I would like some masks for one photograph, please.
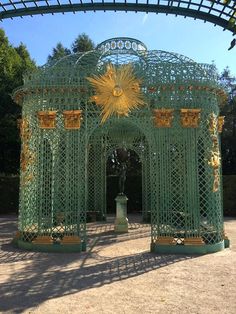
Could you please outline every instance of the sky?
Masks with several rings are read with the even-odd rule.
[[[4,20],[0,23],[0,27],[4,29],[12,45],[17,46],[22,41],[27,47],[31,56],[39,66],[45,64],[49,55],[58,42],[69,48],[76,37],[80,34],[84,32],[97,44],[107,39],[115,37],[130,37],[135,38],[141,41],[147,46],[148,50],[161,50],[175,52],[186,56],[197,62],[204,63],[212,63],[213,60],[220,73],[228,65],[232,75],[236,76],[236,47],[229,51],[227,51],[233,38],[232,33],[221,28],[210,23],[190,18],[177,17],[170,15],[149,13],[119,12],[79,12],[75,14],[71,13],[17,18]]]

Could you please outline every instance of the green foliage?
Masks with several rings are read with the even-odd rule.
[[[92,50],[95,48],[95,44],[94,43],[89,37],[89,36],[84,33],[83,33],[79,35],[78,36],[72,44],[72,50],[74,53],[79,52],[84,52]]]
[[[20,145],[19,136],[19,132],[16,127],[16,120],[20,117],[21,109],[17,104],[15,104],[11,98],[12,90],[23,84],[23,75],[25,72],[32,71],[36,68],[35,62],[31,59],[26,47],[21,43],[18,47],[14,48],[9,42],[4,31],[0,28],[0,172],[13,173],[18,172],[19,164]]]
[[[220,81],[229,94],[227,103],[221,110],[221,115],[225,116],[225,123],[222,134],[222,158],[223,174],[236,174],[236,78],[231,75],[229,68],[226,68],[222,73],[220,77]]]
[[[55,48],[53,48],[52,54],[48,56],[48,62],[57,61],[63,57],[64,57],[71,54],[71,53],[70,49],[67,48],[63,46],[61,42],[57,43],[57,44]]]
[[[89,36],[84,33],[80,34],[79,34],[72,44],[72,51],[73,53],[80,52],[84,52],[92,50],[95,48],[95,44],[94,43],[89,37]],[[63,46],[63,45],[60,41],[53,50],[51,55],[48,56],[48,62],[53,62],[57,61],[62,58],[66,56],[71,54],[71,50]]]

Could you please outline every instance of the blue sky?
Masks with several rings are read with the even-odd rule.
[[[206,63],[211,63],[213,59],[220,72],[227,66],[229,66],[232,74],[236,76],[236,47],[230,51],[227,50],[233,38],[232,33],[225,31],[221,28],[212,24],[193,19],[161,14],[145,13],[105,12],[93,12],[81,13],[71,13],[39,16],[19,18],[11,20],[3,20],[0,25],[5,31],[10,41],[14,45],[18,45],[21,41],[26,45],[32,57],[36,61],[38,65],[43,65],[46,61],[48,55],[60,40],[66,47],[70,48],[71,44],[78,34],[85,32],[97,44],[107,39],[114,37],[132,37],[140,40],[151,50],[155,49],[176,52],[184,55],[192,59],[197,62]]]

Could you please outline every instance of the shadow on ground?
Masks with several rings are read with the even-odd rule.
[[[0,253],[0,267],[8,264],[13,268],[18,264],[19,270],[10,272],[7,280],[0,285],[0,311],[8,311],[11,313],[20,313],[28,309],[36,306],[47,300],[75,293],[84,290],[128,279],[174,263],[193,258],[195,256],[160,255],[156,255],[149,252],[145,252],[119,257],[105,257],[98,254],[97,246],[113,244],[119,242],[132,240],[138,237],[150,237],[150,225],[132,223],[130,226],[131,230],[129,234],[118,235],[114,234],[112,223],[102,224],[90,224],[88,231],[90,240],[87,252],[66,254],[26,252],[12,246],[9,242],[11,232],[7,231],[9,226],[6,221],[3,221],[5,239],[2,243]],[[12,224],[10,230],[16,228]]]
[[[16,313],[20,313],[24,310],[38,305],[46,300],[74,293],[82,290],[100,286],[129,278],[178,262],[194,257],[190,256],[163,255],[159,256],[146,252],[140,254],[136,254],[99,263],[99,258],[91,252],[86,254],[50,254],[36,253],[10,252],[8,245],[8,254],[11,253],[11,261],[14,261],[14,254],[19,262],[19,254],[23,254],[24,260],[27,256],[33,259],[32,263],[27,266],[23,269],[9,278],[0,288],[0,309],[3,311],[10,311]],[[90,257],[98,260],[98,264],[85,266],[85,260]],[[75,262],[81,262],[76,269],[75,265],[71,270],[69,264]]]

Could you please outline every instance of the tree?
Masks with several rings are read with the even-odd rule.
[[[221,147],[222,151],[222,160],[223,174],[236,174],[236,78],[232,76],[228,67],[222,72],[219,78],[220,82],[228,93],[228,98],[227,102],[224,107],[221,108],[221,115],[225,116],[225,123],[222,134],[222,143]]]
[[[21,112],[21,108],[16,104],[15,104],[11,98],[12,91],[17,87],[23,84],[23,74],[28,71],[33,71],[36,67],[35,62],[31,59],[26,47],[21,43],[18,47],[14,48],[9,42],[4,31],[0,28],[0,172],[11,173],[17,173],[19,166],[20,143],[19,136],[19,130],[16,129],[17,120],[20,116]]]
[[[53,48],[52,54],[48,56],[48,62],[57,61],[63,57],[64,57],[71,54],[71,53],[70,49],[67,48],[63,46],[61,42],[57,43],[57,44],[55,48]]]
[[[84,33],[83,33],[79,35],[78,36],[72,44],[72,51],[75,53],[80,52],[84,52],[92,50],[95,48],[95,44],[94,43],[89,37],[89,36]]]
[[[28,51],[26,47],[23,43],[19,43],[21,44],[17,47],[15,49],[18,54],[20,58],[20,70],[19,77],[21,81],[22,79],[22,74],[26,73],[27,72],[34,72],[32,71],[36,70],[36,66],[35,61],[32,60]]]

